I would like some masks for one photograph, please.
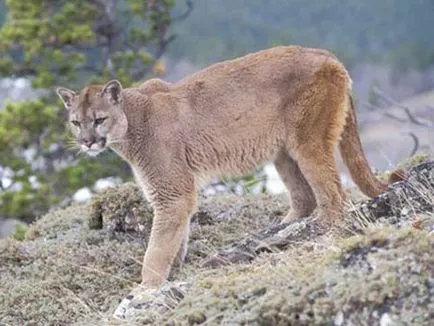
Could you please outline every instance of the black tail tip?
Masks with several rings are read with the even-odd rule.
[[[391,172],[388,179],[388,183],[391,184],[393,183],[402,181],[406,179],[406,173],[404,169],[400,168],[397,169]]]

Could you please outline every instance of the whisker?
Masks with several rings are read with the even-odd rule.
[[[79,149],[80,149],[80,146],[78,144],[74,143],[75,144],[65,144],[66,149],[70,150]]]
[[[67,150],[72,151],[76,150],[80,150],[80,148],[78,147],[66,147]]]
[[[80,148],[76,153],[77,158],[79,156],[86,156],[86,153]]]
[[[122,137],[123,138],[118,138],[110,139],[110,143],[112,141],[126,141],[126,139]]]
[[[107,146],[118,144],[122,144],[124,142],[120,141],[118,142],[111,142],[107,143]]]
[[[107,142],[107,145],[118,144],[124,143],[127,141],[124,139],[114,139],[116,140],[111,140]]]
[[[78,144],[77,141],[73,140],[65,142],[67,144]]]

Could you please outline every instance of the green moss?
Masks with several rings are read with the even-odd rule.
[[[401,162],[393,169],[389,171],[383,172],[381,172],[376,175],[380,180],[384,182],[388,182],[390,176],[393,171],[399,168],[404,170],[405,171],[414,166],[433,160],[433,154],[429,153],[421,153],[419,152],[414,155]]]
[[[13,238],[17,240],[23,240],[25,239],[25,235],[28,229],[28,228],[26,225],[22,224],[17,224],[15,228],[15,230],[13,234]]]
[[[427,162],[433,159],[433,154],[429,153],[423,153],[420,152],[410,157],[406,160],[402,162],[397,166],[400,168],[402,168],[407,169],[413,166],[415,166],[419,164]]]

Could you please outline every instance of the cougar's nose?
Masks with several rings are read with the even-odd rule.
[[[92,137],[86,137],[82,138],[83,145],[84,143],[87,147],[91,147],[91,146],[94,142],[94,138]]]

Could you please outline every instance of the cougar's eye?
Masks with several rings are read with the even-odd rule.
[[[107,118],[108,117],[101,117],[103,118],[99,118],[95,119],[94,123],[96,124],[94,125],[99,125],[103,123]]]
[[[80,122],[76,120],[72,120],[71,122],[74,126],[79,127],[80,126]]]

